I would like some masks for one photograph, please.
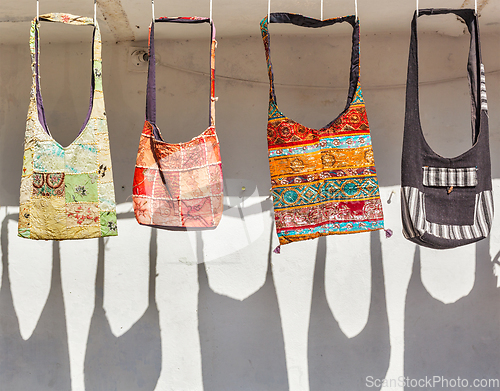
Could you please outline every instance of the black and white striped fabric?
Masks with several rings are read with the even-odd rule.
[[[404,131],[401,176],[401,200],[403,228],[403,234],[409,240],[420,245],[437,249],[447,249],[475,242],[489,236],[493,218],[493,205],[487,105],[484,71],[481,59],[477,14],[471,9],[420,9],[414,15],[412,22],[406,95],[405,126]],[[453,14],[464,20],[471,37],[467,67],[472,106],[471,114],[472,132],[472,148],[455,158],[445,158],[435,153],[425,139],[420,120],[418,66],[417,18],[430,15]],[[450,133],[449,140],[455,136]]]
[[[424,166],[423,169],[423,186],[464,187],[477,186],[477,167],[459,168],[452,168],[434,167]]]
[[[474,214],[474,220],[472,225],[450,225],[433,223],[427,220],[425,208],[425,194],[415,188],[409,187],[402,187],[402,203],[403,235],[408,239],[419,237],[427,233],[442,239],[463,240],[480,239],[486,237],[490,232],[493,219],[493,198],[492,191],[487,191],[476,194]]]
[[[487,111],[488,111],[487,96],[486,92],[485,75],[485,69],[483,64],[481,64],[480,78],[481,80],[481,109]]]

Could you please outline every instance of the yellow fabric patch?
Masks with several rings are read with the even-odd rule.
[[[101,54],[102,45],[100,37],[100,32],[96,32],[98,33],[98,36],[96,36],[96,39],[94,43],[95,47],[94,49],[95,53],[94,60],[97,61],[102,61]]]
[[[31,149],[26,149],[24,154],[23,161],[23,169],[22,176],[30,176],[33,172],[33,150]]]
[[[98,133],[96,134],[97,142],[97,147],[100,152],[109,150],[109,137],[107,133]]]
[[[31,238],[36,239],[60,239],[65,236],[66,224],[66,220],[65,199],[61,197],[44,197],[33,199],[30,217],[31,223]]]
[[[28,202],[31,198],[31,196],[33,192],[33,179],[31,175],[29,176],[23,177],[21,178],[20,197],[20,204],[22,204]]]
[[[345,168],[368,167],[373,165],[373,153],[371,145],[354,149],[332,149],[277,158],[269,159],[273,161],[270,165],[270,172],[272,178],[284,176],[290,176],[309,174],[326,170],[331,170]]]
[[[101,91],[94,91],[94,100],[92,112],[92,117],[97,118],[104,118],[105,116],[105,108],[103,94]]]
[[[30,105],[28,110],[28,114],[27,129],[31,129],[33,128],[29,125],[33,125],[35,121],[38,121],[38,111],[36,103],[35,105]],[[35,85],[32,85],[31,94],[36,94],[36,92]]]
[[[36,141],[34,137],[28,137],[30,132],[26,131],[26,136],[24,141],[24,145],[25,151],[31,149],[36,145]]]
[[[30,227],[30,219],[31,203],[25,203],[27,204],[22,204],[20,205],[18,225],[19,229],[29,229]]]
[[[112,169],[111,158],[109,150],[99,151],[99,160],[98,173],[100,182],[102,183],[113,182]]]
[[[101,236],[100,226],[76,226],[74,227],[69,227],[66,229],[65,236],[60,239],[72,239],[93,238],[97,238]]]

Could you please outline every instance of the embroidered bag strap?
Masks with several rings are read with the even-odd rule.
[[[405,128],[408,131],[420,131],[421,127],[419,108],[419,96],[418,51],[417,18],[424,15],[431,15],[454,14],[461,18],[467,26],[470,36],[470,44],[467,68],[467,74],[471,96],[472,145],[477,142],[480,131],[480,110],[487,110],[487,105],[482,103],[482,96],[484,96],[484,102],[486,102],[486,97],[484,83],[481,82],[479,75],[484,79],[484,71],[482,67],[477,16],[472,9],[421,9],[414,13],[411,25],[411,35],[409,55],[406,96],[406,109]]]
[[[39,61],[40,47],[39,40],[39,21],[55,22],[74,25],[85,26],[87,25],[94,26],[93,47],[91,93],[89,108],[88,113],[80,132],[82,132],[90,117],[92,111],[94,95],[94,91],[97,85],[98,89],[102,92],[102,77],[101,36],[99,26],[96,19],[95,24],[92,18],[61,13],[51,13],[38,16],[40,17],[38,22],[35,17],[31,23],[30,36],[30,50],[31,56],[32,78],[33,82],[32,87],[36,92],[35,98],[37,102],[39,121],[46,132],[50,134],[46,122],[40,86]]]
[[[277,107],[277,102],[274,83],[274,77],[270,55],[270,46],[269,23],[286,23],[311,28],[319,28],[332,25],[338,23],[346,22],[350,23],[353,27],[351,62],[350,85],[347,105],[348,107],[353,98],[355,93],[359,77],[359,57],[360,53],[359,36],[359,22],[354,15],[320,20],[293,13],[271,13],[269,16],[269,22],[267,16],[263,18],[260,24],[261,28],[261,33],[265,48],[268,73],[270,84],[270,90],[269,95],[270,105],[273,104]]]
[[[153,126],[153,131],[158,139],[156,124],[156,89],[155,70],[156,66],[155,59],[154,34],[154,27],[156,22],[185,23],[209,23],[211,27],[210,67],[210,87],[209,126],[215,127],[215,103],[217,99],[215,96],[215,51],[217,44],[215,37],[216,32],[214,23],[210,18],[192,17],[162,17],[157,19],[150,25],[149,36],[149,55],[148,76],[146,104],[146,118]]]

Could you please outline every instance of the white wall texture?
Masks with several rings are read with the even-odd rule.
[[[225,211],[220,225],[215,231],[173,232],[138,226],[131,210],[131,187],[138,142],[144,119],[146,73],[136,71],[129,57],[129,47],[145,47],[144,42],[103,44],[103,77],[119,217],[118,238],[69,242],[34,242],[17,237],[18,196],[22,161],[22,146],[31,79],[27,30],[25,45],[0,45],[0,203],[2,271],[0,294],[0,389],[6,391],[47,390],[102,391],[123,390],[249,391],[368,390],[367,377],[394,379],[405,376],[415,379],[436,376],[452,379],[499,379],[500,339],[499,283],[500,223],[498,213],[490,238],[473,245],[443,252],[416,247],[401,235],[399,184],[409,34],[361,35],[361,80],[368,113],[387,227],[395,232],[389,240],[383,232],[331,237],[283,246],[280,255],[271,252],[278,243],[273,226],[266,139],[268,88],[264,51],[257,25],[254,36],[220,39],[217,52],[217,129],[220,140],[225,184]],[[347,91],[350,47],[349,26],[333,26],[323,35],[280,35],[280,26],[271,25],[272,50],[280,109],[290,117],[310,127],[324,126],[344,108]],[[468,35],[453,37],[436,34],[420,34],[422,124],[428,141],[439,154],[454,156],[470,147],[470,105],[466,77]],[[157,41],[157,52],[161,58],[157,70],[158,124],[168,142],[183,142],[202,132],[208,124],[208,27],[206,40]],[[41,26],[41,83],[48,123],[55,138],[65,146],[74,139],[86,114],[90,79],[90,41],[85,43],[53,44],[44,40],[44,29],[65,29],[69,26]],[[500,198],[500,60],[498,34],[483,35],[482,44],[489,101],[492,163],[497,208]],[[404,390],[394,381],[378,390]],[[161,24],[158,29],[176,29]],[[499,389],[491,384],[485,390]]]

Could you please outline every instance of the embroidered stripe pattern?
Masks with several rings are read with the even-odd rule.
[[[447,187],[451,186],[456,187],[472,187],[477,185],[477,167],[459,168],[456,169],[452,168],[435,167],[423,166],[423,186],[440,186]]]
[[[371,199],[379,196],[379,192],[375,176],[366,178],[334,179],[321,180],[314,183],[298,184],[290,186],[280,187],[277,186],[273,188],[274,205],[275,209],[280,209],[299,206],[314,205],[334,200],[339,201],[350,201],[355,196],[357,200]]]
[[[481,90],[481,109],[487,111],[488,111],[487,96],[486,92],[485,75],[485,69],[483,64],[481,64],[480,69]]]
[[[266,52],[270,82],[270,94],[267,131],[268,151],[277,235],[281,244],[310,239],[331,234],[344,234],[383,229],[383,214],[375,168],[368,121],[359,80],[358,66],[359,58],[359,31],[354,16],[331,19],[325,22],[349,21],[354,26],[353,41],[353,60],[348,105],[339,117],[321,129],[308,128],[288,118],[279,110],[274,93],[273,74],[270,59],[267,17],[261,22],[262,35]],[[299,18],[296,14],[271,14],[272,22],[277,21],[279,17]],[[307,23],[322,23],[309,18]]]
[[[297,155],[302,155],[302,154],[318,152],[322,150],[333,149],[346,149],[363,147],[367,146],[371,146],[371,139],[370,135],[353,135],[353,136],[325,138],[321,140],[320,144],[314,143],[310,145],[306,145],[289,148],[269,149],[269,157]]]
[[[430,222],[426,219],[425,206],[425,195],[416,188],[410,187],[401,187],[402,216],[403,224],[403,233],[406,238],[413,238],[427,233],[440,238],[457,240],[468,239],[472,239],[486,237],[490,231],[493,219],[493,198],[491,190],[486,191],[476,194],[474,216],[474,221],[473,225],[450,225],[438,224]]]

